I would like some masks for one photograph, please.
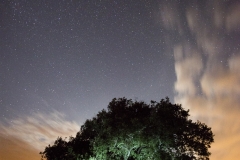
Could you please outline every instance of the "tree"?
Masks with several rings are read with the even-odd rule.
[[[83,140],[79,134],[77,134],[75,138],[70,136],[69,141],[64,140],[60,137],[58,137],[54,144],[55,145],[50,146],[50,145],[45,148],[44,152],[40,152],[41,156],[41,159],[54,160],[79,160],[90,157],[88,156],[93,154],[91,153],[90,148],[90,142],[88,141]]]
[[[158,160],[162,159],[166,160],[174,159],[178,160],[183,159],[199,159],[208,160],[210,153],[208,149],[213,141],[213,134],[210,127],[200,122],[194,122],[188,118],[189,116],[189,111],[184,110],[180,105],[170,103],[169,98],[163,99],[159,102],[153,101],[150,104],[129,100],[125,98],[113,99],[109,104],[107,110],[103,110],[90,120],[87,120],[82,126],[80,131],[75,138],[72,138],[67,148],[72,148],[74,154],[83,155],[83,151],[79,151],[74,148],[82,148],[77,145],[73,146],[73,141],[76,145],[77,142],[87,142],[89,146],[85,147],[86,153],[84,158],[88,159],[91,157],[100,160],[106,160],[110,159],[121,160],[145,160],[150,159]],[[54,146],[49,146],[45,151],[43,155],[51,153],[47,151],[50,148],[54,148]]]

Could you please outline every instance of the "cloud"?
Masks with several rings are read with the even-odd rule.
[[[176,59],[175,67],[176,75],[178,80],[175,84],[175,89],[180,92],[185,94],[194,95],[196,94],[198,89],[196,88],[199,86],[196,86],[195,82],[200,75],[203,68],[202,60],[201,55],[197,53],[198,51],[194,49],[190,48],[192,47],[187,45],[186,46],[180,45],[176,47],[175,47],[174,51],[175,61]]]
[[[235,31],[240,31],[239,27],[240,25],[240,21],[239,17],[240,13],[240,3],[236,3],[238,4],[232,5],[229,9],[229,11],[226,17],[226,21],[225,23],[226,27],[229,32],[233,31],[237,30]]]
[[[171,5],[163,3],[160,8],[165,8],[160,10],[163,27],[175,33],[178,31],[178,35],[181,40],[174,44],[175,69],[176,73],[175,92],[176,90],[175,102],[182,104],[184,108],[190,109],[191,118],[195,120],[199,120],[211,127],[215,135],[215,140],[210,150],[212,154],[210,158],[213,160],[223,160],[227,159],[236,160],[240,157],[240,123],[239,119],[240,115],[240,40],[240,22],[239,18],[240,12],[240,3],[233,1],[231,3],[228,1],[216,1],[200,2],[194,1],[177,5]],[[183,15],[179,19],[177,15]]]
[[[1,145],[0,152],[4,152],[4,156],[9,157],[3,159],[24,159],[24,157],[28,159],[40,158],[39,152],[44,150],[44,149],[48,144],[52,144],[58,137],[64,137],[75,136],[78,131],[79,131],[80,127],[76,122],[68,121],[64,115],[65,114],[55,111],[49,114],[41,113],[36,113],[30,116],[28,116],[11,120],[6,124],[0,124],[0,135]],[[17,150],[21,151],[21,154],[18,154]],[[20,158],[13,158],[17,156]],[[9,153],[5,152],[6,149]],[[9,154],[14,153],[16,154]]]

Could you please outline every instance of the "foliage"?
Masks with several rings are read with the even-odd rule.
[[[90,155],[92,154],[90,150],[90,142],[88,141],[82,140],[77,134],[76,138],[70,137],[68,142],[60,137],[55,141],[54,145],[50,146],[50,145],[45,148],[44,152],[40,152],[41,156],[41,159],[54,160],[80,160],[84,159]]]
[[[213,134],[210,127],[200,122],[193,122],[189,118],[189,111],[184,110],[180,105],[170,103],[168,98],[163,99],[159,102],[153,101],[150,104],[129,100],[125,98],[114,99],[109,104],[107,110],[103,110],[90,120],[87,120],[81,128],[80,132],[78,132],[76,138],[71,138],[70,142],[63,141],[60,137],[53,146],[47,146],[42,154],[47,160],[62,159],[69,159],[73,158],[106,160],[110,159],[121,160],[145,160],[150,159],[158,160],[163,159],[167,160],[174,159],[209,159],[209,153],[208,149],[213,141]],[[88,145],[81,145],[85,143]]]

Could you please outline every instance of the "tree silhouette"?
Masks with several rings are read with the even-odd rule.
[[[158,160],[162,159],[166,160],[175,159],[201,159],[205,160],[209,159],[210,153],[208,149],[213,141],[213,134],[210,127],[200,122],[194,122],[188,118],[189,116],[189,111],[184,110],[181,105],[171,104],[168,98],[160,100],[160,102],[152,101],[149,105],[144,102],[132,101],[131,99],[121,98],[118,99],[114,98],[109,104],[107,110],[103,110],[90,120],[87,120],[81,128],[80,132],[78,132],[76,138],[72,138],[69,142],[63,143],[62,139],[58,139],[52,147],[49,145],[41,155],[49,160],[53,160],[54,152],[59,155],[58,159],[63,159],[67,157],[73,157],[81,159],[91,159],[89,158],[100,160],[110,159],[119,160],[142,160],[151,159]],[[55,152],[56,142],[59,149]],[[70,147],[71,152],[68,151]]]

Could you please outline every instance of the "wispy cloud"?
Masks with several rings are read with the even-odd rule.
[[[47,114],[43,113],[36,113],[30,116],[27,116],[11,120],[10,119],[8,125],[0,124],[0,133],[1,147],[2,145],[1,151],[8,150],[9,153],[13,152],[16,150],[20,150],[25,152],[21,152],[28,160],[28,155],[32,155],[30,159],[36,157],[40,158],[39,152],[44,150],[44,149],[48,144],[52,144],[59,136],[64,137],[75,136],[78,131],[79,131],[80,127],[76,122],[71,121],[67,120],[65,116],[59,112],[55,111]],[[22,155],[8,154],[3,154],[9,157],[6,159],[15,159],[12,157],[20,156]],[[18,159],[24,159],[24,157],[18,157]]]
[[[175,5],[164,4],[160,5],[161,10],[160,18],[163,23],[165,28],[174,32],[177,30],[181,40],[175,43],[174,49],[176,77],[175,88],[176,93],[175,102],[180,103],[186,108],[190,108],[190,113],[193,119],[202,121],[211,126],[215,135],[215,141],[212,146],[211,150],[212,154],[211,159],[216,160],[224,160],[226,159],[237,160],[240,155],[239,149],[240,149],[240,72],[240,23],[239,19],[240,11],[240,3],[234,3],[214,1],[209,1],[205,3],[195,1],[184,5],[183,4]],[[180,15],[184,15],[182,18]]]

